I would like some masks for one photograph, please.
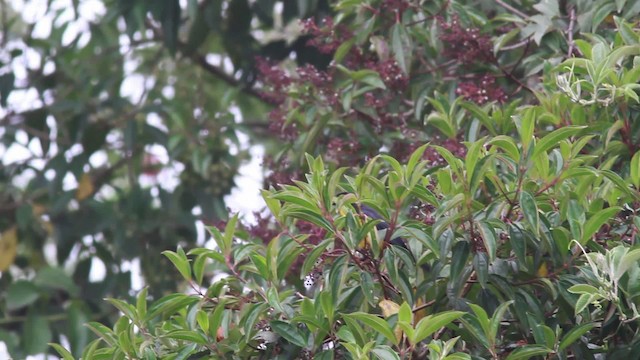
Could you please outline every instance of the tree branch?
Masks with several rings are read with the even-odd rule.
[[[567,57],[571,57],[573,54],[575,46],[574,38],[573,37],[573,33],[576,20],[576,14],[575,7],[572,6],[570,9],[569,18],[569,23],[567,31],[568,42],[568,46]]]
[[[206,60],[206,56],[193,52],[186,51],[187,47],[185,43],[178,41],[177,47],[183,56],[190,59],[197,65],[212,75],[223,81],[229,85],[238,88],[243,92],[257,99],[266,104],[271,104],[263,98],[258,90],[244,84],[230,74],[227,73],[222,69],[210,63]],[[152,30],[155,39],[162,40],[164,36],[161,29],[154,25],[151,20],[147,19],[146,24],[148,28]]]
[[[502,7],[508,10],[514,14],[520,17],[525,19],[528,18],[528,15],[521,11],[506,3],[502,0],[495,0],[496,3]]]
[[[221,80],[234,87],[240,88],[243,92],[263,102],[268,104],[268,102],[263,98],[258,90],[251,87],[246,86],[232,76],[228,74],[218,67],[211,64],[207,61],[205,56],[198,54],[188,56],[183,52],[184,55],[187,56],[203,69]],[[183,48],[184,43],[179,44],[179,48]]]

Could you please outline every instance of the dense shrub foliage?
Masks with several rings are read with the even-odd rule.
[[[210,358],[319,359],[529,359],[568,359],[635,358],[640,348],[638,329],[640,293],[640,249],[637,245],[640,226],[640,132],[637,89],[640,78],[640,36],[635,26],[640,7],[633,1],[476,1],[342,0],[323,8],[327,12],[300,22],[303,48],[313,48],[315,62],[305,61],[305,50],[278,57],[265,53],[232,54],[238,58],[253,55],[235,76],[256,76],[244,89],[272,106],[264,135],[280,140],[265,162],[268,173],[263,197],[268,210],[252,225],[235,216],[207,228],[216,246],[198,249],[187,241],[163,253],[179,277],[178,292],[159,293],[152,283],[133,298],[122,295],[107,299],[116,311],[86,325],[98,338],[81,347],[74,339],[71,351],[52,345],[66,359],[206,359]],[[12,291],[5,296],[8,312],[33,305]],[[79,295],[72,287],[59,289],[69,300],[62,303],[72,311]],[[33,309],[26,317],[32,331],[48,322]],[[171,50],[186,54],[178,38],[164,44]],[[253,4],[255,29],[265,20]],[[11,284],[14,288],[40,285],[24,280]],[[241,2],[222,2],[232,14]],[[156,262],[154,271],[170,272]],[[288,2],[275,6],[285,12]]]

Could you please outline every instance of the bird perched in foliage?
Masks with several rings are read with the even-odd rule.
[[[372,219],[381,220],[375,226],[377,231],[386,230],[390,228],[389,224],[383,219],[381,215],[369,206],[355,203],[353,205],[357,212],[366,216]],[[407,244],[406,244],[404,239],[400,237],[396,237],[390,240],[391,245],[399,246],[407,250],[408,250]]]

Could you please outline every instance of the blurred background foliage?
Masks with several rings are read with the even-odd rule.
[[[522,134],[521,124],[513,122],[512,115],[535,117],[541,133],[570,125],[590,125],[596,139],[588,143],[592,158],[601,158],[604,168],[629,174],[629,161],[638,149],[638,114],[632,101],[614,102],[621,97],[633,99],[634,74],[615,83],[619,92],[594,81],[584,83],[573,76],[591,75],[588,64],[578,62],[558,81],[558,65],[575,56],[601,61],[612,47],[637,46],[636,20],[640,7],[637,2],[620,0],[515,0],[511,1],[457,0],[412,1],[406,0],[337,1],[203,0],[34,1],[2,2],[0,64],[0,130],[2,158],[0,173],[0,289],[2,293],[0,338],[16,358],[47,351],[47,341],[65,339],[74,354],[79,354],[91,338],[84,322],[112,323],[118,314],[103,298],[131,296],[131,265],[139,261],[142,279],[153,300],[180,289],[183,284],[162,250],[200,246],[197,224],[222,225],[227,218],[225,198],[234,187],[240,167],[250,160],[250,146],[264,146],[265,187],[301,180],[306,169],[304,153],[322,154],[329,169],[361,165],[382,151],[403,162],[426,141],[448,150],[454,157],[465,158],[469,144],[487,136]],[[268,241],[278,233],[271,218],[258,217],[257,225],[247,225],[246,237]],[[326,234],[311,224],[300,221],[290,225],[317,244]],[[546,277],[545,251],[535,255],[525,275]],[[430,146],[423,157],[431,168],[451,163]],[[608,98],[617,106],[614,114],[630,114],[621,121],[609,116],[611,109],[593,105]],[[458,244],[459,266],[470,265],[469,248]],[[101,264],[104,276],[94,279],[89,273]],[[577,207],[576,222],[584,225],[584,208]],[[425,203],[416,213],[432,214]],[[440,189],[449,196],[459,188]],[[523,107],[539,106],[527,114]]]
[[[147,1],[2,1],[0,61],[0,131],[2,162],[0,169],[0,229],[4,240],[0,257],[3,304],[0,335],[16,358],[45,351],[47,339],[65,332],[76,350],[83,347],[89,337],[82,325],[87,319],[105,319],[111,311],[101,300],[108,295],[124,296],[131,290],[131,260],[139,259],[143,281],[156,297],[176,289],[177,279],[172,271],[160,271],[170,263],[159,253],[178,244],[190,247],[197,241],[196,220],[212,225],[228,216],[224,196],[230,193],[240,166],[248,161],[250,144],[259,143],[271,149],[278,145],[268,137],[267,103],[259,94],[255,66],[256,56],[283,60],[297,52],[299,61],[327,66],[314,49],[307,46],[297,20],[331,10],[325,1]],[[89,280],[92,266],[103,267],[104,278]]]

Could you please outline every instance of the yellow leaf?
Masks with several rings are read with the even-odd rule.
[[[545,261],[540,266],[537,272],[538,277],[545,278],[548,276],[548,269]]]
[[[386,318],[393,315],[398,313],[400,306],[396,303],[392,301],[384,299],[384,300],[380,301],[379,305],[382,311],[383,316]],[[398,342],[402,340],[403,331],[400,327],[396,326],[394,333]]]
[[[400,306],[396,303],[392,301],[384,299],[384,300],[380,301],[379,305],[382,311],[382,313],[385,318],[393,315],[398,313]]]
[[[14,261],[16,256],[17,250],[17,231],[15,226],[3,232],[0,236],[0,272],[6,270]]]
[[[93,193],[94,189],[93,183],[91,177],[88,173],[84,173],[81,178],[76,192],[76,200],[81,201],[88,197]]]

